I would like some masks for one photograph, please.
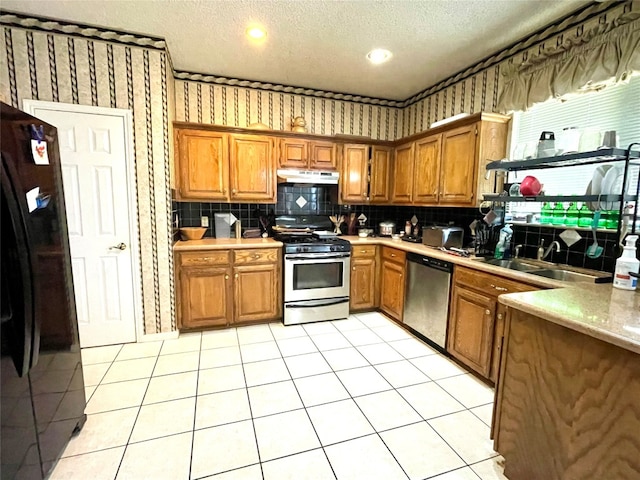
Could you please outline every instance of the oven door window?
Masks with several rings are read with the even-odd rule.
[[[333,262],[331,263],[313,263],[295,264],[293,267],[293,290],[299,290],[319,289],[343,287],[344,262]]]

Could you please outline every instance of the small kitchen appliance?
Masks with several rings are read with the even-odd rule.
[[[436,247],[457,248],[462,248],[464,235],[464,231],[462,228],[454,226],[442,226],[434,225],[432,226],[424,226],[422,232],[422,241],[424,245]]]

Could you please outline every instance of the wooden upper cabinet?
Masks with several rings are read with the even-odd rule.
[[[273,151],[273,141],[271,137],[248,135],[231,135],[230,140],[231,201],[244,201],[276,203],[276,179],[274,170]]]
[[[371,203],[386,202],[390,200],[389,182],[391,163],[392,149],[389,147],[373,146],[371,152],[371,162],[370,167],[371,177],[369,187],[369,198]]]
[[[283,168],[307,169],[308,165],[308,141],[300,139],[282,138],[279,141],[279,166]]]
[[[444,133],[442,143],[441,177],[440,186],[440,203],[459,205],[475,205],[475,190],[476,176],[483,173],[477,171],[476,154],[476,141],[478,133],[478,125],[474,124],[453,129]]]
[[[311,169],[326,170],[336,170],[337,168],[336,144],[332,142],[314,141],[309,141],[309,166]]]
[[[395,157],[392,178],[392,195],[391,200],[395,203],[410,203],[412,199],[414,161],[415,143],[411,143],[400,146],[395,149]]]
[[[365,145],[353,144],[344,145],[341,173],[340,176],[341,189],[340,190],[342,203],[366,203],[367,199],[368,181],[368,173],[369,147]]]
[[[440,178],[440,162],[442,135],[435,135],[415,142],[415,161],[414,170],[413,203],[429,203],[433,204],[437,203],[439,198]]]
[[[228,134],[205,130],[187,129],[181,129],[175,128],[175,147],[178,194],[179,199],[190,200],[229,201],[228,186],[229,182],[228,159]]]

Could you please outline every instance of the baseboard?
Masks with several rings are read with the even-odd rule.
[[[179,335],[179,331],[175,330],[177,331],[166,332],[151,334],[146,334],[140,335],[137,341],[139,343],[145,342],[149,342],[178,339]]]

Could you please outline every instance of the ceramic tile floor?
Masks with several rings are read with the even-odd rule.
[[[58,479],[191,479],[210,478],[218,480],[385,479],[492,480],[505,478],[489,437],[493,390],[377,312],[350,316],[345,320],[286,327],[277,323],[182,335],[171,341],[110,346],[83,350],[88,420],[80,434],[71,440],[50,478]]]

